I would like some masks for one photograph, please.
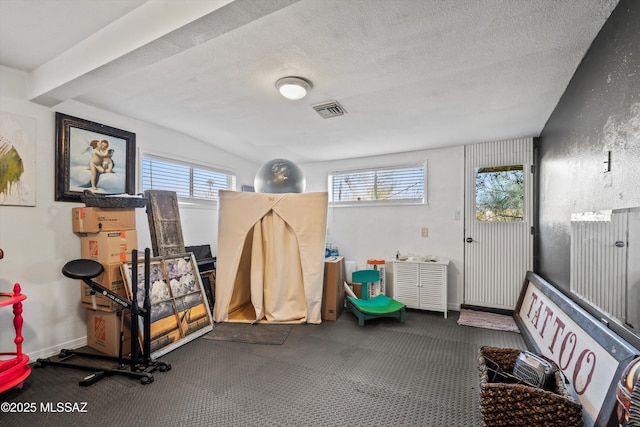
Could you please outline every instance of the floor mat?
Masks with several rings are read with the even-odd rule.
[[[272,324],[256,323],[258,324],[224,322],[214,325],[214,330],[202,336],[204,339],[218,341],[228,341],[239,342],[255,344],[280,345],[284,343],[292,328],[292,325]]]
[[[481,328],[519,333],[519,329],[512,316],[510,316],[487,312],[473,310],[461,309],[457,324],[461,325]]]
[[[22,388],[0,393],[0,403],[23,410],[0,412],[0,426],[27,427],[54,425],[76,427],[115,426],[194,427],[261,426],[357,426],[370,425],[420,427],[424,426],[483,427],[479,402],[478,353],[483,345],[505,348],[528,349],[521,334],[461,326],[457,325],[458,311],[450,311],[446,319],[442,313],[409,309],[404,324],[392,319],[379,319],[366,322],[364,327],[358,327],[355,316],[343,312],[336,321],[294,325],[283,345],[258,345],[239,342],[210,341],[199,338],[162,356],[159,360],[172,364],[168,372],[153,372],[154,383],[144,385],[133,379],[121,376],[109,376],[88,387],[82,387],[77,383],[87,375],[84,371],[50,366],[34,369]],[[70,401],[73,407],[60,407]],[[34,407],[34,413],[24,413]],[[267,325],[246,326],[256,328]]]

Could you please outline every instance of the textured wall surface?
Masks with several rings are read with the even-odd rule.
[[[542,132],[540,139],[540,246],[538,273],[563,290],[569,291],[570,275],[570,214],[577,212],[640,206],[640,2],[624,0],[618,5],[592,45]],[[611,150],[611,172],[603,173],[607,152]]]

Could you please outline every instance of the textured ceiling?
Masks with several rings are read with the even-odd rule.
[[[65,101],[73,100],[181,132],[260,164],[273,157],[284,157],[299,162],[331,160],[538,135],[590,45],[618,0],[279,0],[0,0],[0,64],[29,73],[30,100],[63,111]],[[313,87],[307,98],[291,102],[279,96],[273,84],[278,78],[294,74],[312,80]],[[323,120],[311,106],[336,99],[348,113],[344,116]]]

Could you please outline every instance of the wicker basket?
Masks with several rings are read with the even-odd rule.
[[[563,376],[552,361],[555,371],[555,381],[551,391],[522,384],[497,382],[490,381],[490,368],[487,363],[487,358],[497,364],[502,371],[512,373],[516,359],[522,350],[484,346],[479,351],[480,389],[480,411],[485,426],[521,426],[525,427],[540,426],[584,426],[581,404],[575,401],[568,391],[563,380]]]
[[[85,204],[86,207],[113,208],[140,208],[145,207],[147,199],[142,197],[124,196],[107,196],[94,193],[90,190],[84,190],[83,194],[80,197]]]

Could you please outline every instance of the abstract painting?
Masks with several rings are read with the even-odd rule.
[[[34,118],[4,112],[0,112],[0,205],[27,206],[36,206],[36,122]]]

